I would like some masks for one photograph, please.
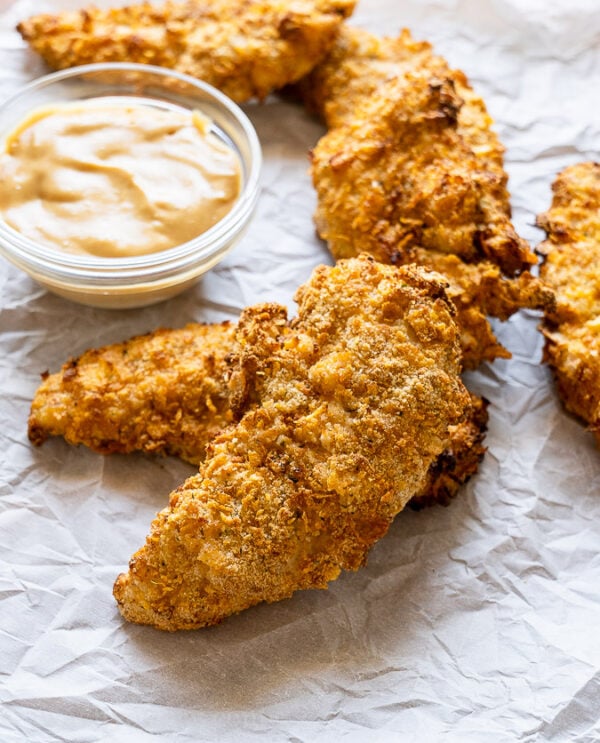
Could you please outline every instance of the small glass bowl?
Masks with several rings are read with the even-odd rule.
[[[90,98],[106,97],[114,100],[124,97],[151,107],[199,110],[213,122],[212,131],[237,153],[241,164],[241,192],[229,213],[209,230],[185,243],[170,249],[142,256],[112,258],[72,255],[36,242],[16,231],[0,218],[0,254],[49,290],[78,303],[107,308],[123,308],[138,307],[162,301],[183,291],[222,259],[244,232],[253,214],[259,194],[259,184],[262,159],[260,142],[251,122],[236,104],[210,85],[174,71],[148,65],[124,63],[107,63],[81,66],[45,76],[24,87],[0,106],[0,143],[35,109],[57,103],[84,101]]]

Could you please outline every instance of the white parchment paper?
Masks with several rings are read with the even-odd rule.
[[[29,404],[43,370],[55,371],[70,355],[158,327],[236,317],[243,305],[270,299],[293,306],[293,291],[328,254],[315,237],[312,218],[315,199],[307,173],[307,152],[323,131],[296,106],[276,100],[246,108],[259,132],[265,152],[264,187],[254,224],[241,244],[193,290],[164,304],[139,310],[104,311],[80,307],[47,293],[3,259],[0,266],[0,742],[17,741],[303,741],[557,741],[589,743],[600,741],[600,457],[588,432],[560,409],[548,370],[540,365],[541,342],[534,313],[522,314],[497,329],[514,356],[470,375],[470,385],[492,401],[487,455],[480,472],[450,507],[403,513],[372,553],[367,568],[337,580],[328,591],[304,592],[283,603],[256,607],[212,629],[171,635],[122,622],[110,593],[114,579],[144,540],[152,517],[192,468],[174,460],[134,456],[105,458],[56,440],[34,450],[25,437]],[[533,216],[549,207],[552,178],[566,164],[600,157],[600,7],[597,0],[361,0],[352,22],[388,35],[406,26],[467,73],[488,104],[506,147],[516,226],[535,245],[541,238]],[[45,70],[12,29],[17,21],[36,12],[83,5],[75,0],[2,0],[0,20],[0,99]]]

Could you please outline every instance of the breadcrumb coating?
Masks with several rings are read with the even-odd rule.
[[[510,208],[503,162],[503,151],[482,100],[472,91],[463,72],[449,69],[446,60],[433,54],[430,43],[415,41],[406,29],[396,38],[380,38],[360,29],[343,26],[329,55],[297,86],[306,105],[323,118],[330,129],[312,152],[312,174],[318,197],[316,227],[336,258],[366,253],[385,263],[404,264],[412,262],[440,272],[449,282],[449,295],[457,306],[464,367],[472,370],[484,361],[510,357],[510,353],[497,341],[487,315],[505,320],[521,308],[551,310],[554,300],[552,292],[526,269],[536,261],[524,240],[519,239],[510,222]]]
[[[534,265],[536,257],[512,227],[502,149],[483,101],[472,90],[463,72],[450,69],[445,59],[433,54],[429,43],[415,42],[405,29],[397,39],[379,38],[365,31],[343,25],[327,58],[300,85],[308,107],[321,113],[330,130],[313,151],[312,172],[319,199],[316,217],[317,229],[336,257],[348,257],[364,251],[385,262],[393,262],[410,244],[455,254],[470,262],[488,258],[510,276]]]
[[[587,423],[600,446],[600,163],[584,162],[566,168],[557,177],[553,185],[553,198],[551,208],[538,217],[537,224],[547,232],[547,238],[537,249],[545,257],[539,273],[556,293],[556,308],[546,313],[542,328],[545,338],[544,361],[550,365],[556,378],[558,392],[566,408]]]
[[[545,283],[527,271],[513,278],[504,276],[498,266],[487,260],[469,264],[457,256],[421,248],[410,248],[402,253],[400,264],[414,263],[427,269],[438,272],[448,283],[447,294],[457,308],[456,321],[459,327],[463,369],[474,369],[486,361],[491,362],[498,358],[511,358],[510,352],[498,342],[487,316],[491,316],[504,321],[523,308],[552,312],[555,305],[554,293]]]
[[[208,442],[233,420],[226,379],[227,357],[233,349],[235,328],[232,323],[213,325],[192,324],[177,330],[160,329],[152,333],[98,349],[89,350],[80,357],[67,362],[59,373],[46,375],[33,400],[29,420],[28,431],[31,442],[39,446],[50,436],[62,436],[73,445],[83,444],[102,454],[142,451],[153,454],[171,454],[195,464],[202,459]]]
[[[356,569],[364,563],[370,547],[385,534],[391,521],[425,481],[430,465],[448,444],[448,427],[460,423],[470,399],[459,378],[460,356],[452,309],[439,279],[416,268],[383,266],[363,257],[316,268],[309,282],[297,291],[298,316],[288,323],[286,309],[277,305],[261,305],[244,311],[237,329],[237,348],[230,384],[239,421],[214,439],[199,471],[171,495],[169,506],[157,515],[145,544],[132,558],[128,573],[120,575],[113,590],[124,618],[167,630],[188,629],[210,625],[259,602],[280,600],[303,588],[324,588],[345,569]]]
[[[457,114],[462,104],[449,80],[433,80],[420,74],[390,81],[381,86],[377,97],[364,102],[359,118],[329,131],[312,151],[312,178],[319,199],[315,219],[318,231],[337,259],[365,252],[384,262],[396,262],[404,249],[414,245],[457,255],[470,263],[484,258],[500,266],[505,273],[512,275],[530,266],[534,261],[526,242],[518,237],[511,223],[505,173],[488,168],[465,142],[457,130]]]
[[[460,489],[478,470],[479,465],[485,454],[486,450],[483,444],[488,420],[488,400],[471,393],[471,407],[465,420],[449,428],[450,444],[431,465],[425,482],[420,491],[411,498],[409,505],[414,511],[435,505],[448,506]]]
[[[131,62],[155,65],[177,70],[210,83],[238,102],[254,98],[263,99],[272,91],[301,78],[324,56],[333,42],[340,23],[353,12],[355,0],[296,0],[292,3],[276,0],[189,0],[185,2],[167,2],[158,6],[148,2],[105,10],[92,7],[77,11],[67,11],[57,15],[41,14],[21,22],[17,28],[28,43],[55,70],[89,63],[112,62]]]
[[[228,383],[235,337],[235,327],[231,322],[215,325],[190,324],[182,329],[163,329],[119,343],[87,351],[78,358],[69,360],[57,374],[43,374],[44,378],[33,399],[29,421],[29,438],[34,445],[42,445],[50,436],[61,436],[72,445],[84,445],[100,454],[142,452],[157,455],[175,455],[197,466],[205,459],[207,443],[233,420]],[[431,467],[426,489],[410,502],[413,508],[446,503],[473,474],[484,453],[483,441],[487,419],[483,402],[472,394],[472,405],[464,421],[450,429],[450,444]]]

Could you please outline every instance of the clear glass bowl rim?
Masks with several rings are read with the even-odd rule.
[[[208,83],[171,69],[144,64],[115,62],[83,65],[45,75],[23,86],[0,105],[0,112],[8,109],[18,100],[31,93],[67,79],[105,71],[116,71],[146,73],[165,78],[175,78],[192,86],[205,94],[228,112],[240,126],[247,141],[250,158],[242,162],[245,172],[242,190],[231,211],[213,227],[189,241],[170,249],[141,256],[112,258],[74,255],[50,249],[24,236],[0,219],[0,251],[26,270],[30,269],[41,275],[69,281],[131,283],[137,279],[146,282],[187,271],[210,260],[242,231],[253,212],[258,198],[262,160],[261,145],[251,121],[237,104]]]

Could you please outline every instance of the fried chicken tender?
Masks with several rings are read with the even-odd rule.
[[[129,572],[118,577],[113,590],[124,618],[166,630],[189,629],[213,624],[254,604],[284,599],[299,589],[324,588],[345,569],[355,570],[364,563],[370,547],[385,534],[393,518],[423,484],[431,464],[448,444],[448,426],[459,424],[470,399],[459,378],[460,358],[453,309],[438,278],[414,267],[390,268],[363,257],[317,268],[308,283],[297,291],[298,315],[290,324],[284,307],[267,304],[244,311],[237,332],[231,386],[238,421],[213,440],[201,469],[171,495],[169,507],[158,513],[144,546],[131,558]]]
[[[544,361],[550,365],[555,375],[559,394],[566,408],[587,423],[600,446],[600,186],[600,163],[586,162],[568,167],[558,175],[553,186],[554,194],[551,209],[538,217],[537,224],[547,232],[547,239],[537,249],[545,258],[539,272],[556,293],[557,301],[555,310],[546,313],[542,328],[545,338]]]
[[[236,328],[231,322],[215,325],[191,324],[182,329],[163,329],[116,344],[90,350],[66,363],[59,373],[46,374],[32,401],[28,430],[30,441],[39,446],[52,436],[61,436],[72,445],[84,445],[100,454],[142,452],[157,455],[173,455],[198,466],[205,458],[207,444],[234,419],[230,403],[228,383]],[[487,421],[485,402],[472,394],[472,405],[465,420],[450,429],[450,446],[432,466],[426,488],[410,502],[413,509],[438,503],[446,506],[462,484],[472,476],[485,451],[483,444]]]
[[[419,74],[391,80],[381,86],[377,96],[364,102],[356,120],[330,130],[312,151],[312,178],[319,199],[315,219],[318,231],[336,258],[348,257],[364,251],[382,262],[394,262],[406,247],[413,245],[458,255],[469,262],[487,259],[500,266],[505,273],[512,275],[534,264],[534,258],[525,241],[518,237],[511,224],[505,173],[491,169],[465,141],[458,130],[458,113],[462,105],[450,80],[431,79]]]
[[[321,113],[330,130],[312,152],[312,177],[319,198],[315,220],[320,233],[337,259],[365,252],[384,262],[395,262],[399,253],[412,245],[455,254],[470,262],[488,258],[510,276],[530,267],[536,260],[526,241],[519,237],[511,224],[507,176],[503,166],[503,149],[491,127],[492,121],[481,98],[475,95],[462,72],[450,69],[443,58],[433,55],[429,44],[416,42],[405,29],[398,39],[379,38],[363,30],[343,26],[329,55],[300,85],[308,107]]]
[[[324,56],[333,42],[341,21],[352,13],[356,0],[297,0],[291,4],[277,0],[189,0],[185,2],[167,2],[159,7],[147,2],[122,8],[102,10],[91,7],[81,11],[69,11],[56,15],[38,15],[20,23],[18,29],[26,41],[54,70],[97,62],[131,62],[151,64],[177,70],[208,82],[240,103],[254,97],[262,99],[272,91],[302,77]]]
[[[464,367],[471,369],[483,362],[511,356],[497,340],[486,315],[505,320],[521,308],[550,310],[554,301],[552,292],[526,269],[536,261],[525,242],[517,237],[509,220],[510,210],[503,161],[503,149],[491,127],[492,122],[481,99],[475,95],[462,72],[449,69],[445,59],[434,55],[428,42],[416,42],[405,29],[397,39],[379,38],[363,30],[343,26],[327,59],[299,84],[306,105],[323,117],[330,130],[313,151],[312,175],[318,196],[316,227],[336,258],[366,253],[383,262],[399,264],[414,262],[441,273],[450,282],[449,294],[457,306]]]
[[[464,103],[458,115],[461,134],[465,137],[472,148],[477,148],[478,156],[503,169],[504,148],[492,128],[493,122],[482,99],[476,95],[462,70],[450,69],[446,59],[434,53],[430,42],[414,40],[408,29],[402,29],[398,37],[381,37],[359,28],[342,24],[332,47],[324,60],[297,84],[296,89],[308,109],[322,118],[330,129],[354,121],[365,100],[378,95],[380,86],[387,81],[409,74],[424,73],[431,78],[450,79],[457,93]]]
[[[164,329],[120,343],[89,351],[65,364],[59,373],[46,376],[32,401],[28,431],[31,442],[39,446],[50,436],[62,436],[71,444],[83,444],[102,454],[141,451],[154,454],[170,454],[195,464],[202,460],[207,443],[233,420],[225,374],[227,356],[233,349],[235,326],[229,322],[215,325],[192,324],[177,330]]]

